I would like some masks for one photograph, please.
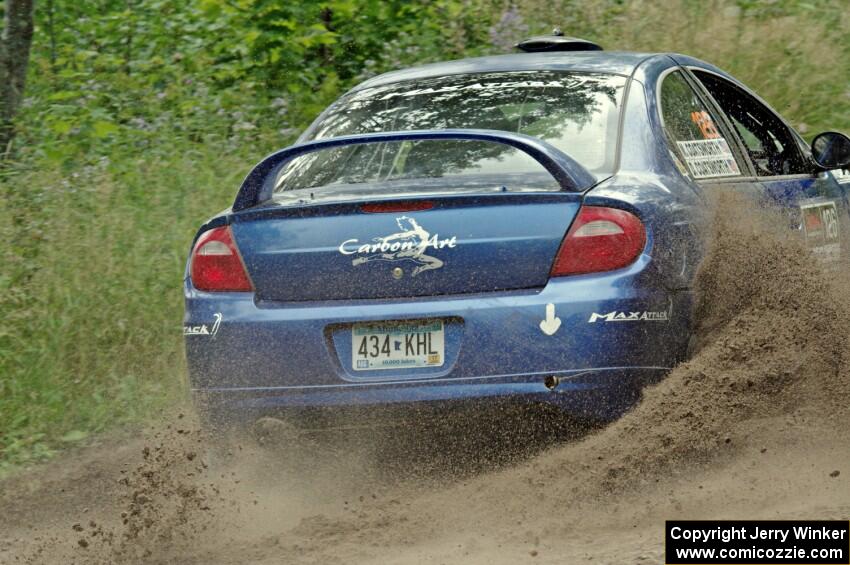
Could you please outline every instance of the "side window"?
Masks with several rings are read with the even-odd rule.
[[[664,77],[660,91],[661,114],[665,130],[673,148],[677,160],[682,159],[687,166],[687,170],[696,179],[736,176],[741,174],[739,166],[729,144],[722,134],[715,119],[680,71],[675,71]]]
[[[702,83],[732,123],[746,148],[759,176],[770,176],[800,174],[807,174],[811,172],[792,133],[772,111],[746,92],[730,82],[710,73],[694,70],[694,74]]]

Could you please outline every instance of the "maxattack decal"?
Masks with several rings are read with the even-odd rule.
[[[668,321],[668,313],[665,311],[652,311],[624,312],[615,311],[604,314],[592,313],[587,323],[606,322],[623,322],[646,321]]]
[[[374,261],[401,261],[410,260],[418,265],[411,273],[411,277],[425,271],[441,268],[444,264],[442,260],[426,254],[429,248],[438,249],[457,247],[457,236],[441,239],[438,234],[432,234],[418,224],[415,219],[406,216],[396,217],[396,223],[401,231],[381,237],[374,237],[371,243],[362,243],[357,239],[347,239],[339,245],[339,252],[344,255],[356,255],[351,264],[355,266]]]
[[[215,313],[214,316],[215,320],[210,329],[206,324],[194,325],[185,325],[183,329],[183,334],[187,336],[192,335],[204,335],[213,337],[218,333],[222,318],[222,313]]]

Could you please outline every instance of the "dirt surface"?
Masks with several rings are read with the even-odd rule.
[[[662,563],[663,521],[671,518],[778,518],[847,519],[850,515],[850,386],[847,272],[822,269],[796,242],[762,222],[725,201],[714,225],[711,249],[698,278],[699,339],[695,356],[645,392],[642,402],[618,422],[554,442],[549,427],[482,427],[473,419],[439,433],[416,428],[355,432],[353,437],[278,442],[272,428],[261,446],[255,439],[211,445],[190,414],[167,417],[163,423],[132,438],[105,441],[0,482],[0,562],[5,563],[488,563]]]

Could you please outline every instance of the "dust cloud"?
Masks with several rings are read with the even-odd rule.
[[[463,563],[568,562],[621,563],[660,562],[665,518],[846,518],[850,512],[850,389],[847,267],[823,267],[788,230],[788,218],[777,212],[759,214],[735,197],[721,196],[716,203],[708,253],[697,277],[695,306],[698,322],[693,358],[677,366],[664,381],[647,389],[641,402],[620,420],[602,429],[582,428],[549,414],[533,418],[521,409],[505,418],[487,418],[477,413],[427,415],[382,421],[396,425],[346,430],[333,437],[306,434],[295,440],[275,441],[275,433],[211,444],[193,416],[175,417],[137,437],[111,439],[0,484],[0,563],[75,563]]]

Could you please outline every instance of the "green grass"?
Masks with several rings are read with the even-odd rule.
[[[3,240],[13,244],[4,250],[4,268],[0,284],[5,322],[0,338],[0,446],[3,463],[21,463],[49,455],[51,450],[108,427],[149,416],[184,394],[185,378],[181,331],[182,309],[181,283],[188,247],[196,229],[209,216],[229,204],[250,163],[265,151],[247,147],[237,153],[223,154],[213,144],[197,146],[174,140],[172,156],[148,159],[140,155],[116,155],[120,165],[102,164],[64,172],[49,169],[18,175],[4,182],[29,187],[24,195],[3,200],[0,210]]]
[[[182,308],[181,280],[190,241],[200,222],[230,203],[240,180],[252,163],[269,150],[288,141],[259,128],[235,142],[203,119],[187,129],[161,127],[149,149],[139,148],[138,139],[118,133],[76,148],[83,158],[77,165],[66,157],[75,153],[73,131],[44,144],[44,157],[28,149],[28,161],[0,173],[0,315],[0,470],[46,457],[54,451],[110,427],[151,417],[186,394],[181,328]],[[594,2],[528,0],[519,10],[527,25],[520,33],[546,32],[557,24],[567,33],[599,41],[609,49],[666,50],[682,52],[716,63],[752,86],[809,136],[826,129],[850,130],[850,37],[846,33],[850,16],[841,2],[717,2]],[[45,133],[28,139],[50,139],[51,132],[34,115],[25,127]],[[497,3],[480,0],[482,17],[498,22]],[[41,77],[33,76],[33,92],[48,90]],[[98,81],[114,80],[105,71],[97,76]],[[196,101],[186,99],[185,108],[196,108]],[[66,158],[50,160],[59,152]]]

